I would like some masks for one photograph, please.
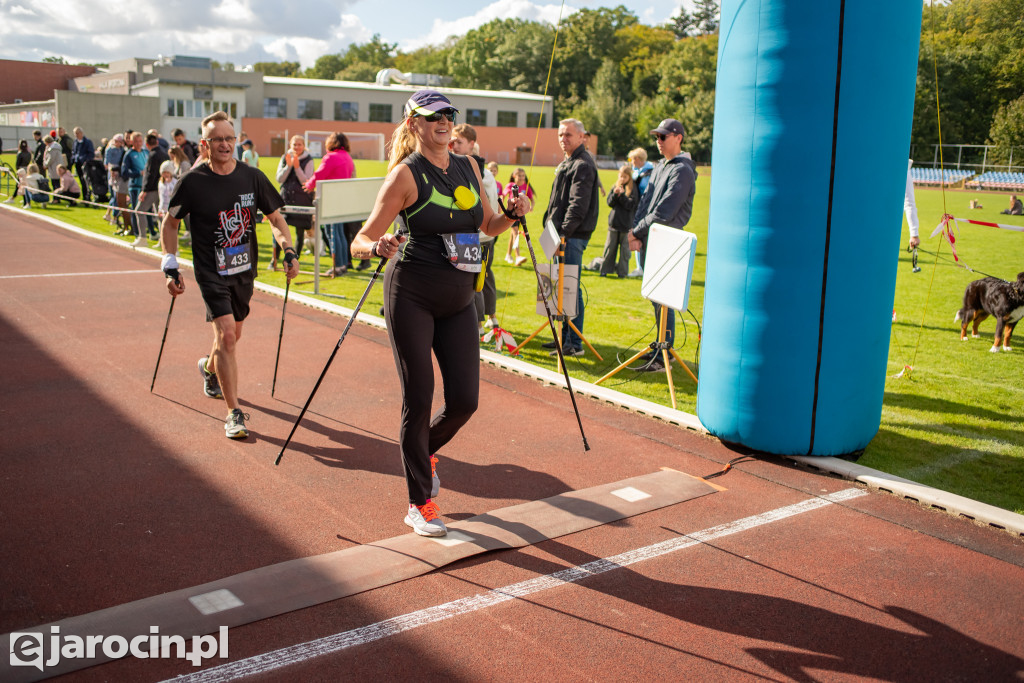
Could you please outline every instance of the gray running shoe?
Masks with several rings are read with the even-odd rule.
[[[250,415],[242,412],[240,409],[233,409],[229,414],[225,423],[225,432],[227,437],[233,439],[244,439],[248,437],[249,432],[245,425],[246,420],[250,419]]]
[[[222,399],[223,395],[216,374],[209,372],[206,368],[207,366],[208,356],[204,356],[198,360],[198,366],[204,381],[204,394],[211,398]]]
[[[439,494],[440,488],[440,481],[436,472],[436,465],[438,460],[435,454],[430,456],[431,465],[432,481],[431,498],[435,497]]]

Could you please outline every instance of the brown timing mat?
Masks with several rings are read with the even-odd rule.
[[[410,533],[382,541],[264,567],[197,586],[168,593],[21,631],[43,633],[44,662],[49,658],[49,636],[54,625],[62,636],[119,635],[127,639],[151,633],[150,627],[159,627],[159,635],[191,636],[217,633],[220,626],[237,626],[352,595],[425,574],[434,569],[486,551],[522,547],[697,498],[721,489],[700,479],[669,469],[497,510],[448,525],[447,537],[427,538]],[[0,666],[1,678],[11,681],[32,681],[89,667],[110,660],[99,653],[92,659],[65,659],[41,672],[37,668]],[[10,652],[10,634],[4,635],[0,651]]]

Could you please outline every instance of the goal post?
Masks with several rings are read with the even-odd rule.
[[[307,148],[313,158],[322,158],[326,150],[326,142],[328,137],[335,132],[343,132],[348,139],[350,146],[350,154],[353,159],[364,159],[381,161],[385,160],[385,136],[381,133],[362,133],[343,131],[324,131],[308,130],[304,132]]]

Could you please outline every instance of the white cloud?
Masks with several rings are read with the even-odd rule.
[[[449,36],[460,36],[478,27],[495,19],[521,19],[547,22],[554,25],[558,22],[560,10],[563,19],[578,10],[566,4],[564,10],[560,4],[538,4],[528,0],[497,0],[489,5],[483,7],[472,15],[449,21],[435,19],[428,33],[420,37],[405,41],[400,47],[404,50],[412,50],[428,45],[441,43]]]
[[[290,58],[308,68],[320,55],[343,51],[351,43],[368,41],[372,34],[355,15],[344,11],[357,0],[305,0],[293,3],[281,3],[275,0],[182,0],[170,7],[161,0],[134,0],[130,8],[115,4],[84,3],[79,0],[51,0],[45,12],[46,17],[61,17],[60,21],[41,21],[32,9],[0,1],[0,26],[4,27],[4,39],[0,45],[0,58],[35,61],[47,56],[62,56],[70,62],[104,62],[131,57],[151,57],[174,54],[205,56],[239,65]]]

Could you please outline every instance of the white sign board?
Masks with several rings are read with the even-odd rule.
[[[541,233],[539,240],[543,252],[549,261],[553,260],[557,254],[560,246],[560,238],[552,221],[550,219],[544,224],[544,229]]]
[[[697,235],[686,231],[654,223],[649,232],[641,291],[641,295],[653,302],[680,311],[685,311],[687,307],[697,241]]]
[[[316,186],[317,194],[318,218],[319,224],[326,224],[365,220],[370,216],[378,194],[386,178],[380,177],[359,178],[319,181]]]

